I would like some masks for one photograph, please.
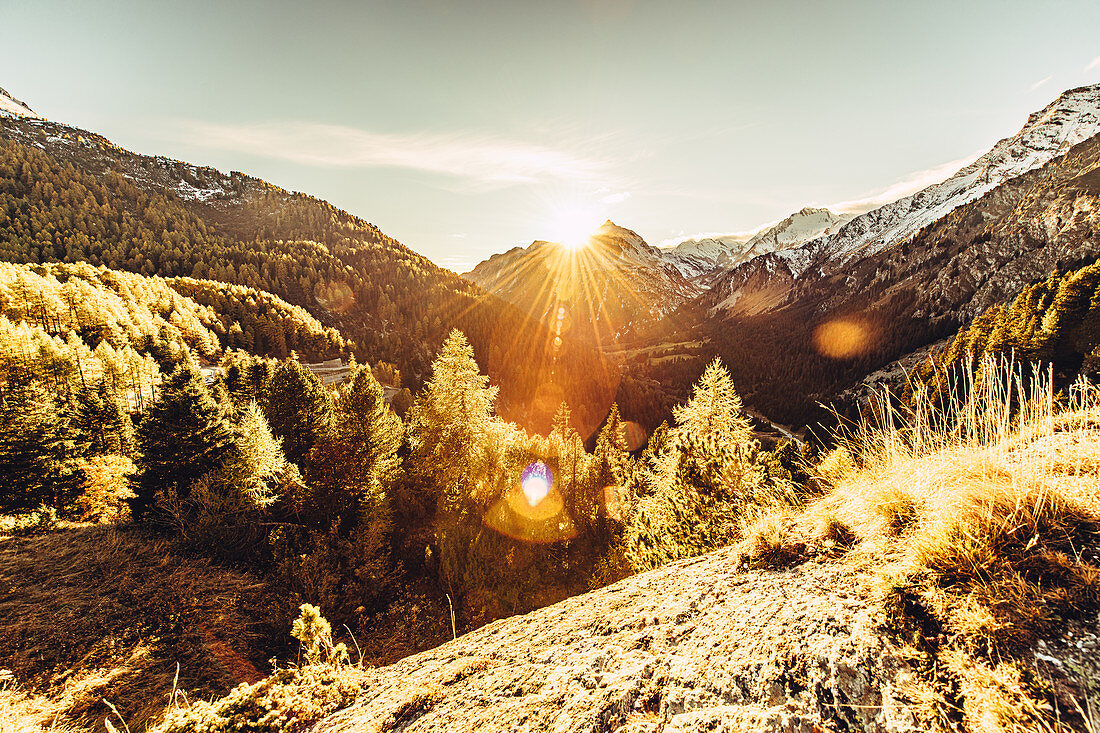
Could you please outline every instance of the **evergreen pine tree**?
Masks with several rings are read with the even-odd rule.
[[[77,391],[74,397],[74,426],[88,443],[90,455],[132,455],[134,447],[134,428],[130,417],[123,404],[114,395],[108,384],[104,380],[95,385],[83,388]]]
[[[488,377],[480,373],[472,348],[462,333],[454,329],[449,336],[432,365],[433,375],[409,412],[411,454],[409,462],[417,484],[426,492],[429,503],[434,507],[438,503],[442,511],[455,510],[468,499],[488,458],[490,434],[493,428],[493,406],[498,390],[488,385]]]
[[[72,413],[46,392],[32,385],[23,385],[5,391],[0,399],[0,512],[25,512],[44,504],[64,513],[73,511],[83,478],[79,463],[87,447],[71,423]]]
[[[627,499],[623,490],[627,485],[630,466],[630,457],[626,449],[622,422],[617,403],[613,404],[604,425],[597,439],[591,466],[591,474],[587,481],[594,490],[601,492],[604,503],[603,511],[599,512],[597,522],[597,534],[602,538],[607,538],[611,530],[609,520],[614,519],[621,521],[623,517],[622,506]]]
[[[158,494],[186,499],[193,481],[220,467],[232,445],[232,429],[223,409],[213,398],[204,383],[201,373],[191,365],[183,364],[176,368],[158,388],[157,397],[138,426],[137,437],[139,456],[137,462],[138,472],[131,510],[135,520],[145,519]]]
[[[332,401],[330,393],[319,379],[297,361],[292,360],[281,363],[273,374],[268,385],[263,409],[273,434],[283,440],[283,451],[287,459],[305,471],[307,458],[314,445],[330,430],[332,417]]]
[[[766,476],[757,459],[758,445],[752,436],[751,425],[741,413],[741,401],[725,368],[717,359],[707,367],[693,391],[692,399],[674,410],[676,425],[669,431],[666,447],[649,453],[650,468],[647,474],[648,492],[638,500],[625,536],[627,555],[637,570],[656,567],[670,561],[695,555],[733,540],[737,529],[736,518]]]
[[[367,367],[359,367],[348,384],[338,395],[333,428],[314,448],[309,461],[311,467],[308,479],[312,490],[307,511],[325,522],[341,519],[349,525],[357,521],[361,513],[376,507],[384,498],[400,467],[399,451],[403,438],[403,423],[385,403],[383,389]]]

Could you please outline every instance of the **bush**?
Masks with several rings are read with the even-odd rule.
[[[348,664],[347,648],[343,643],[333,644],[330,625],[315,606],[304,604],[292,626],[291,635],[301,642],[307,664],[276,670],[268,678],[253,684],[240,684],[220,701],[185,704],[169,711],[164,720],[152,733],[217,733],[221,731],[239,733],[291,733],[351,703],[359,693],[364,675],[362,668]]]
[[[127,500],[135,497],[129,486],[128,477],[136,471],[134,463],[129,458],[119,455],[98,455],[85,460],[82,465],[85,478],[82,492],[76,502],[78,515],[82,521],[101,523],[125,521],[129,518],[130,512]]]

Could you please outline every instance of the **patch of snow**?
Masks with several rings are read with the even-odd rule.
[[[43,118],[32,110],[24,103],[14,98],[0,87],[0,116],[27,117],[38,119]]]
[[[707,238],[686,240],[669,249],[663,250],[667,260],[676,267],[687,277],[696,277],[719,268],[733,268],[758,256],[799,246],[811,240],[836,231],[853,216],[846,214],[837,215],[825,208],[805,208],[772,225],[766,226],[754,233],[720,235]]]

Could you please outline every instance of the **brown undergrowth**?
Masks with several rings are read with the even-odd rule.
[[[238,683],[260,680],[273,649],[285,639],[285,624],[290,613],[257,579],[182,554],[171,544],[139,529],[107,526],[69,526],[49,531],[0,539],[0,669],[10,670],[10,680],[0,691],[0,708],[22,706],[24,731],[67,725],[101,729],[110,709],[102,700],[110,701],[134,732],[162,716],[174,687],[193,700],[222,695]]]

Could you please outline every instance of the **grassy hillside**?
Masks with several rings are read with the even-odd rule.
[[[19,682],[0,682],[0,717],[7,706],[11,718],[0,718],[5,730],[19,718],[26,729],[49,728],[57,719],[81,727],[99,727],[110,712],[103,699],[113,704],[135,732],[165,713],[179,663],[179,683],[191,701],[221,695],[238,683],[258,681],[271,655],[283,647],[290,612],[258,579],[181,554],[169,543],[141,530],[94,526],[74,526],[45,534],[0,537],[0,668],[9,670]]]

